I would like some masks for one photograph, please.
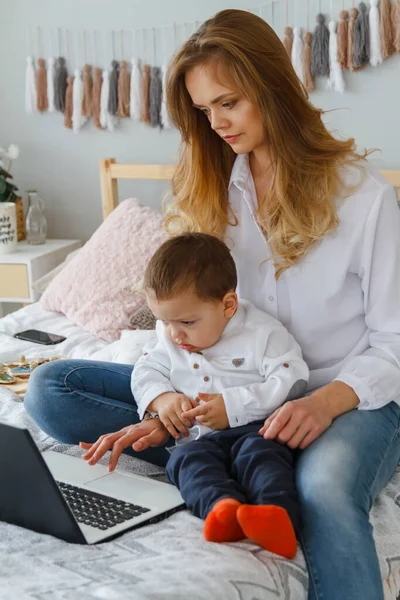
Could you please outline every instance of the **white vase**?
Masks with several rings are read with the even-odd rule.
[[[0,255],[8,254],[16,251],[17,245],[17,233],[16,210],[16,206],[14,202],[0,202]]]

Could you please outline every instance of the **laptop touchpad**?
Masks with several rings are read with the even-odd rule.
[[[153,482],[152,480],[140,477],[133,477],[115,472],[85,484],[88,489],[126,501],[135,504],[152,509],[156,509],[165,504],[163,503],[164,490],[160,490],[159,482]],[[165,484],[167,488],[171,487],[174,492],[176,491],[174,487]]]

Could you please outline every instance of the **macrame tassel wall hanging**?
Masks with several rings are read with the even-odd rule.
[[[338,48],[337,53],[337,59],[342,69],[347,69],[348,62],[347,57],[348,33],[348,22],[349,14],[347,10],[342,10],[340,13],[340,19],[337,30],[337,44]]]
[[[394,0],[391,9],[392,33],[394,51],[397,53],[400,53],[400,0]]]
[[[302,63],[303,83],[305,88],[307,92],[312,92],[315,88],[314,78],[311,71],[312,42],[312,34],[309,30],[310,22],[310,0],[307,0],[307,30],[304,36],[304,41],[302,59]],[[272,3],[272,16],[273,14],[273,5]]]
[[[101,126],[106,129],[110,132],[114,132],[115,117],[110,114],[108,109],[109,103],[109,99],[110,87],[109,85],[110,75],[108,70],[103,70],[103,78],[101,92],[100,119]]]
[[[380,25],[379,14],[379,10],[378,6],[379,0],[370,0],[371,5],[369,15],[370,41],[370,65],[375,67],[383,62],[381,50]]]
[[[109,82],[109,91],[108,108],[108,112],[112,115],[116,116],[118,112],[118,89],[119,67],[119,63],[114,59],[111,64],[111,70]]]
[[[169,116],[167,107],[166,98],[166,92],[167,78],[168,66],[165,61],[161,68],[162,86],[162,92],[161,113],[160,117],[162,129],[171,129],[172,127]],[[168,52],[167,50],[165,36],[163,38],[163,60],[165,60],[165,56],[168,56]],[[176,32],[176,27],[174,23],[173,29],[173,33],[174,47],[178,46],[177,45]],[[199,25],[196,21],[196,29]]]
[[[292,54],[293,40],[293,31],[292,27],[288,26],[286,26],[284,30],[284,35],[283,44],[289,57],[290,59]]]
[[[55,86],[54,97],[55,109],[60,112],[64,114],[66,97],[67,85],[69,85],[67,68],[66,67],[66,62],[65,58],[60,56],[56,60],[55,67],[55,71],[54,88]]]
[[[48,112],[54,112],[55,110],[54,98],[55,92],[54,86],[55,72],[55,64],[54,57],[49,57],[47,61],[47,88],[48,108]]]
[[[139,59],[135,57],[131,58],[132,67],[131,71],[130,94],[130,115],[131,119],[137,122],[140,121],[141,115],[141,97],[142,93],[141,86],[142,88],[141,80],[142,78]]]
[[[348,69],[354,72],[356,69],[354,65],[354,45],[355,25],[358,14],[358,9],[354,7],[349,11],[349,17],[350,17],[349,21],[348,32],[348,52],[347,61]]]
[[[120,63],[120,71],[118,79],[118,118],[125,118],[130,117],[130,81],[131,77],[127,68],[127,62],[123,60]]]
[[[336,22],[332,20],[329,23],[329,33],[330,31],[329,44],[330,70],[329,78],[327,84],[327,89],[333,89],[339,93],[343,93],[345,88],[345,84],[342,69],[338,61],[337,56],[338,53],[337,48],[337,43]]]
[[[98,129],[102,129],[102,126],[100,120],[101,98],[102,84],[102,72],[100,68],[95,68],[94,71],[93,85],[92,104],[92,111],[93,123]]]
[[[359,12],[356,18],[354,36],[354,65],[356,69],[361,69],[368,65],[370,60],[370,47],[369,24],[369,18],[367,12],[367,7],[364,2],[360,2],[359,7]]]
[[[63,109],[64,115],[64,126],[69,129],[72,129],[73,123],[72,124],[73,106],[73,91],[74,77],[71,75],[67,77],[67,84],[65,96],[63,104],[64,110]]]
[[[380,24],[381,42],[381,46],[382,56],[383,60],[387,60],[394,52],[393,39],[393,33],[391,19],[391,9],[390,0],[381,0],[380,7],[381,20]]]
[[[92,69],[89,64],[85,64],[83,70],[83,86],[82,109],[82,115],[87,118],[92,116],[93,109],[92,98],[93,92]]]
[[[288,25],[289,21],[288,2],[288,0],[285,0],[286,25],[285,29],[284,30],[284,35],[283,44],[290,59],[291,59],[292,55],[293,39],[293,28]]]
[[[317,76],[329,76],[329,31],[325,23],[325,17],[321,12],[316,16],[317,24],[313,33],[312,42],[311,70],[314,77]]]
[[[143,66],[142,79],[142,91],[141,114],[141,122],[148,124],[150,124],[149,103],[149,97],[150,75],[150,67],[147,63]]]
[[[293,66],[296,73],[299,79],[303,82],[303,65],[302,61],[303,51],[303,41],[301,35],[301,30],[298,26],[293,29],[294,38],[293,39],[292,55],[291,57]]]
[[[306,32],[304,37],[303,60],[303,81],[305,88],[308,92],[312,92],[315,88],[315,84],[313,75],[311,69],[312,43],[312,32]]]
[[[117,113],[119,118],[126,118],[130,117],[130,82],[131,76],[128,70],[128,66],[126,61],[122,60],[120,63],[120,70],[118,80],[118,109]],[[124,33],[121,29],[120,36],[121,54],[122,58],[125,54],[124,49]]]
[[[82,112],[83,96],[83,83],[80,69],[75,69],[74,75],[73,90],[73,107],[72,122],[72,126],[74,133],[79,133],[80,130],[86,122],[87,119],[84,116]]]
[[[27,114],[31,114],[36,111],[37,102],[36,81],[35,71],[32,57],[28,56],[26,60],[25,88],[25,109]]]
[[[149,108],[150,126],[154,128],[155,127],[161,127],[161,112],[162,90],[161,68],[154,66],[151,69],[151,73],[149,95]]]
[[[166,101],[166,89],[167,71],[168,67],[164,64],[162,67],[162,92],[161,115],[161,124],[164,129],[171,129],[171,125],[168,113]]]
[[[46,71],[45,62],[43,58],[38,58],[38,65],[36,77],[37,99],[37,109],[39,112],[43,112],[47,111],[48,107],[47,90],[47,75]]]

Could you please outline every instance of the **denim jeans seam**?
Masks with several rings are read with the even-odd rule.
[[[318,578],[315,573],[312,564],[310,560],[310,553],[304,538],[300,533],[298,537],[299,538],[300,544],[303,550],[304,556],[307,564],[307,568],[309,576],[309,585],[312,584],[315,596],[318,600],[322,600],[322,596],[319,591],[319,587]]]
[[[370,487],[371,491],[375,485],[376,481],[381,470],[385,462],[387,456],[389,452],[393,445],[393,443],[396,438],[396,437],[400,436],[400,429],[396,429],[396,431],[395,431],[384,455],[375,474],[375,476],[371,485]]]
[[[84,369],[89,369],[94,367],[78,367],[69,371],[64,377],[64,384],[67,389],[72,393],[76,393],[80,396],[84,398],[89,399],[93,402],[97,402],[97,403],[111,407],[112,409],[116,409],[125,411],[126,410],[131,413],[137,413],[137,409],[134,408],[132,409],[121,406],[118,406],[112,403],[104,401],[105,400],[100,400],[75,389],[73,389],[69,386],[67,382],[67,378],[76,371]],[[108,368],[106,369],[102,368],[103,372],[105,370],[113,372],[117,372],[115,370]],[[125,375],[120,373],[117,371],[120,375],[125,377]]]

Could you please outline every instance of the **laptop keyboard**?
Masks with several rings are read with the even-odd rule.
[[[107,529],[150,511],[150,509],[137,505],[119,500],[75,486],[57,481],[60,490],[72,511],[78,523],[86,524],[101,530],[107,530]]]

